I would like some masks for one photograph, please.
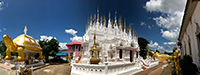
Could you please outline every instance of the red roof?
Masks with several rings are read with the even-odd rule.
[[[66,46],[73,45],[81,45],[83,43],[79,41],[80,42],[73,42],[66,44]]]

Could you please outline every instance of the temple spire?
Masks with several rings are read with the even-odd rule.
[[[115,11],[115,26],[118,30],[117,19],[117,11]]]
[[[101,15],[101,27],[103,24],[103,20]]]
[[[124,18],[124,32],[126,32],[126,20]]]
[[[112,26],[110,16],[111,15],[109,10],[109,13],[108,18],[109,16],[108,24],[108,28],[112,28]]]
[[[120,31],[122,30],[121,25],[121,15],[118,22]]]
[[[94,14],[93,22],[94,21],[96,20],[96,14]]]
[[[97,7],[97,20],[99,23],[99,9]]]
[[[104,15],[104,27],[106,27],[106,20]]]

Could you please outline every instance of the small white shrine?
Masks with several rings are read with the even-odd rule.
[[[71,62],[72,69],[71,74],[74,75],[126,75],[138,73],[138,72],[143,71],[142,66],[143,68],[143,65],[150,67],[154,66],[158,64],[158,62],[157,61],[154,65],[150,65],[152,61],[152,63],[158,60],[152,60],[147,63],[149,64],[146,64],[146,62],[140,58],[139,54],[140,48],[138,42],[137,33],[133,30],[132,29],[130,25],[129,24],[129,28],[126,29],[126,23],[124,20],[124,27],[121,21],[120,17],[117,24],[117,12],[115,12],[114,24],[111,20],[110,15],[111,15],[109,12],[109,18],[107,26],[106,24],[106,20],[104,16],[104,21],[101,16],[101,22],[99,19],[99,10],[97,10],[97,19],[96,21],[96,14],[92,20],[92,15],[91,14],[90,20],[86,26],[86,32],[83,37],[82,44],[83,50],[83,54],[81,59],[80,62],[76,63],[74,62],[76,58],[73,58],[72,63]]]

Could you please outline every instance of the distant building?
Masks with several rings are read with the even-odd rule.
[[[181,51],[181,56],[188,55],[190,55],[192,57],[193,61],[193,63],[197,65],[199,68],[200,66],[200,38],[200,4],[199,0],[187,0],[187,3],[185,8],[185,12],[182,22],[181,30],[180,31],[178,41],[179,39],[179,43],[178,43],[180,47]]]
[[[78,55],[81,53],[82,55],[81,50],[82,52],[81,48],[82,50],[81,46],[82,42],[78,41],[80,42],[72,42],[65,45],[68,47],[68,51],[66,52],[68,52],[68,56],[73,56],[73,52],[77,52],[75,54],[75,58],[79,56]]]
[[[67,54],[68,49],[61,49],[63,50],[59,50],[59,52],[55,55],[58,56],[68,56],[68,52]]]

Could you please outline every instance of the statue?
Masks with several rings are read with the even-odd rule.
[[[11,52],[16,52],[17,50],[18,54],[17,60],[20,61],[24,61],[24,52],[25,50],[30,51],[34,51],[39,53],[39,59],[42,60],[43,58],[42,53],[42,49],[38,43],[36,43],[36,41],[31,37],[27,35],[27,28],[25,25],[24,33],[26,33],[17,37],[16,37],[13,41],[11,37],[5,34],[3,37],[3,41],[6,47],[7,47],[5,60],[11,60]],[[30,58],[30,53],[28,56],[29,60]]]
[[[176,43],[173,50],[174,51],[173,55],[174,54],[173,58],[175,63],[175,67],[176,73],[178,75],[180,75],[181,68],[179,66],[179,62],[180,52],[180,48],[178,52],[177,49]]]

